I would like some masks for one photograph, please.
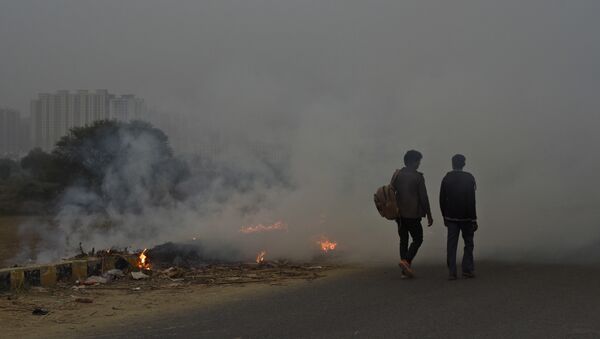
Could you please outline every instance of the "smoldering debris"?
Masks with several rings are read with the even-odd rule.
[[[154,265],[161,267],[177,266],[182,267],[189,267],[214,263],[230,263],[240,258],[240,254],[233,247],[223,248],[217,251],[210,251],[203,247],[199,241],[195,241],[192,243],[177,243],[169,242],[154,247],[148,251],[148,257],[150,261]]]
[[[324,277],[322,273],[335,267],[331,265],[308,263],[293,263],[285,261],[266,261],[260,264],[252,263],[212,264],[199,267],[184,268],[180,267],[170,267],[166,269],[152,270],[143,272],[133,271],[127,276],[110,281],[96,281],[88,283],[82,282],[77,285],[77,289],[107,289],[114,288],[118,289],[127,288],[133,290],[142,287],[138,290],[180,287],[193,284],[211,286],[256,283],[280,283],[288,279],[296,279],[311,280]]]
[[[110,288],[110,284],[117,283],[114,288],[122,288],[129,285],[132,290],[139,290],[139,283],[144,283],[145,289],[150,288],[154,289],[198,284],[210,286],[215,285],[243,284],[250,283],[277,283],[289,279],[303,279],[310,280],[323,277],[321,273],[336,266],[324,262],[314,263],[296,263],[285,260],[262,260],[258,262],[219,262],[213,257],[203,258],[202,250],[199,245],[167,243],[148,250],[148,267],[131,266],[124,270],[114,269],[105,273],[100,277],[96,275],[76,284],[77,289],[84,288]],[[119,254],[112,253],[107,255],[119,256]],[[183,266],[175,264],[182,262]]]

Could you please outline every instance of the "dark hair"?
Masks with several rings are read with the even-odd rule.
[[[405,165],[407,165],[415,163],[421,160],[423,156],[422,155],[421,153],[415,150],[408,150],[404,156],[404,161]]]
[[[466,160],[465,156],[461,154],[457,154],[452,157],[452,165],[453,169],[463,169],[464,165],[465,167]]]

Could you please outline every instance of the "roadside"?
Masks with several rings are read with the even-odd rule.
[[[0,294],[0,320],[3,336],[24,338],[79,337],[97,328],[109,328],[114,324],[122,324],[166,313],[180,312],[188,308],[201,308],[238,299],[247,294],[267,294],[274,289],[301,285],[341,270],[330,267],[305,265],[301,266],[285,265],[281,267],[253,265],[237,268],[229,266],[215,266],[211,270],[186,277],[171,278],[167,277],[138,280],[122,279],[105,285],[99,284],[94,286],[60,285],[55,288],[45,288],[35,287],[25,291]],[[33,315],[36,309],[41,313],[49,312],[44,315]]]

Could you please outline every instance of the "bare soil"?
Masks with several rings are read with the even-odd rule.
[[[269,267],[256,267],[237,270],[231,267],[220,267],[216,266],[202,274],[187,271],[178,278],[170,278],[165,274],[156,274],[153,278],[144,280],[134,280],[127,278],[105,284],[90,286],[61,285],[54,288],[33,288],[27,291],[23,291],[0,294],[0,322],[2,326],[2,336],[23,338],[80,337],[94,329],[110,327],[111,324],[127,322],[174,311],[187,307],[195,308],[217,304],[241,297],[247,293],[267,293],[273,289],[305,283],[324,276],[333,272],[332,268],[305,265],[285,268]],[[49,312],[45,315],[33,315],[32,311],[37,308],[41,308]]]

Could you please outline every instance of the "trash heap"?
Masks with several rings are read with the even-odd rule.
[[[215,285],[222,285],[256,283],[270,283],[274,284],[289,279],[297,279],[312,280],[323,276],[321,272],[331,267],[309,264],[293,264],[286,261],[267,261],[259,264],[253,263],[221,264],[212,264],[199,267],[182,267],[172,266],[165,269],[132,271],[128,273],[122,270],[116,269],[110,270],[100,276],[91,276],[82,281],[77,281],[72,289],[91,288],[129,288],[133,290],[167,288],[198,284],[210,286]]]
[[[276,284],[280,281],[288,279],[301,279],[310,280],[322,277],[319,273],[333,266],[316,265],[312,263],[299,264],[290,262],[286,260],[262,260],[255,262],[231,262],[208,257],[197,245],[166,243],[149,250],[145,249],[132,252],[126,249],[120,250],[113,249],[107,250],[86,252],[82,250],[75,258],[79,259],[96,258],[109,258],[116,263],[115,268],[96,274],[75,282],[73,289],[100,288],[129,288],[133,290],[167,288],[196,284],[207,285],[220,285],[254,283],[260,282]]]

